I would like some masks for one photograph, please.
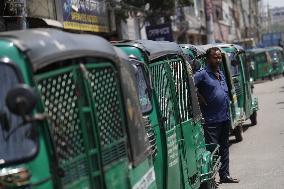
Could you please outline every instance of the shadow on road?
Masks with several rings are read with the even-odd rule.
[[[260,84],[268,81],[270,80],[257,80],[259,81],[254,81],[253,85],[254,84]]]
[[[250,126],[251,128],[252,124],[251,123],[247,123],[243,125],[243,130],[244,132],[248,130]]]
[[[234,144],[238,143],[240,142],[237,142],[235,138],[233,139],[229,139],[229,147]]]
[[[280,76],[274,76],[273,80],[268,79],[270,78],[265,78],[261,80],[254,81],[254,84],[259,84],[271,81],[273,82],[274,80],[282,78],[282,75],[278,75]],[[283,88],[284,90],[284,87],[282,87]]]

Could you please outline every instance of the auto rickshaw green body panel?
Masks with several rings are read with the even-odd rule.
[[[1,173],[1,185],[13,188],[35,188],[40,189],[63,188],[78,189],[82,188],[103,189],[111,189],[115,188],[126,189],[137,189],[142,187],[152,189],[156,189],[155,175],[142,115],[139,106],[139,101],[135,84],[133,71],[126,59],[119,57],[116,53],[112,45],[103,39],[92,35],[73,34],[52,29],[35,29],[31,30],[9,32],[0,34],[0,67],[8,67],[17,82],[10,85],[12,89],[18,84],[24,84],[36,92],[39,96],[39,100],[33,113],[33,117],[46,115],[46,119],[37,120],[26,126],[12,125],[10,130],[5,130],[3,125],[1,125],[2,136],[7,136],[1,139],[2,153],[2,160],[0,165]],[[14,180],[7,183],[4,179],[19,176],[17,170],[25,170],[26,178],[20,182]],[[33,147],[24,151],[20,149],[21,142]],[[5,94],[1,93],[1,104],[5,105]],[[19,147],[18,152],[11,152],[11,146]],[[1,88],[7,85],[6,81],[1,84]],[[14,133],[8,133],[15,128],[17,128]],[[6,110],[8,115],[15,116]],[[12,81],[12,76],[7,81]],[[19,115],[16,119],[22,119]]]
[[[217,152],[219,148],[215,145],[206,145],[204,140],[203,131],[201,124],[201,113],[199,109],[198,103],[191,71],[180,48],[177,44],[168,42],[157,42],[146,40],[140,40],[123,43],[114,44],[119,47],[131,57],[135,57],[139,61],[143,63],[148,73],[148,77],[151,82],[153,90],[152,97],[153,110],[143,115],[149,116],[151,125],[156,133],[157,147],[157,154],[154,160],[154,164],[158,186],[158,188],[181,188],[199,188],[202,183],[211,182],[215,177],[216,172],[218,171],[220,158]]]

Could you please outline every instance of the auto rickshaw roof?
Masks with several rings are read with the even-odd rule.
[[[199,56],[205,54],[205,50],[203,48],[199,48],[201,47],[199,46],[188,44],[180,44],[180,46],[184,49],[188,49],[194,52],[195,56]]]
[[[278,50],[283,51],[283,48],[282,48],[278,46],[274,46],[270,47],[266,47],[266,49],[269,51],[274,50]]]
[[[256,54],[266,52],[267,50],[263,48],[253,48],[255,49],[250,49],[246,51],[249,53],[255,53]]]
[[[0,33],[0,40],[6,40],[11,42],[18,48],[27,55],[32,66],[35,71],[41,68],[53,63],[54,61],[58,61],[69,58],[75,58],[85,56],[94,56],[102,58],[106,58],[110,59],[114,62],[116,62],[117,56],[115,51],[113,47],[109,42],[102,38],[94,35],[86,34],[77,34],[66,32],[60,30],[54,29],[45,29],[32,29],[15,31],[5,32]]]
[[[226,53],[225,52],[220,46],[217,45],[219,44],[207,44],[205,45],[199,45],[198,47],[204,50],[205,51],[206,51],[210,48],[216,47],[219,48],[222,53]]]
[[[142,40],[141,40],[135,40],[127,42],[122,42],[116,43],[113,45],[120,46],[133,46],[138,48],[146,52],[150,61],[166,55],[169,54],[177,54],[181,55],[183,54],[180,46],[177,44],[173,42],[163,41]]]
[[[244,52],[245,51],[243,47],[239,45],[233,44],[229,44],[224,43],[216,45],[221,48],[231,48],[241,52],[242,50]]]

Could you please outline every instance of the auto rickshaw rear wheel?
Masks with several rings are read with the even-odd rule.
[[[257,113],[255,110],[250,117],[251,125],[253,126],[257,124]]]
[[[242,125],[240,125],[236,127],[234,131],[234,134],[237,142],[241,142],[243,139],[243,129]]]

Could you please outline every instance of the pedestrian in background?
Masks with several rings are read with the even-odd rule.
[[[195,84],[198,90],[198,95],[201,109],[205,122],[204,127],[204,131],[206,143],[215,143],[220,145],[220,149],[221,161],[222,165],[219,171],[220,183],[237,183],[240,181],[231,177],[229,171],[229,134],[230,124],[229,103],[228,88],[225,79],[224,75],[220,69],[220,65],[222,61],[222,55],[220,49],[216,47],[212,47],[214,48],[209,48],[206,52],[206,67],[195,74]]]

